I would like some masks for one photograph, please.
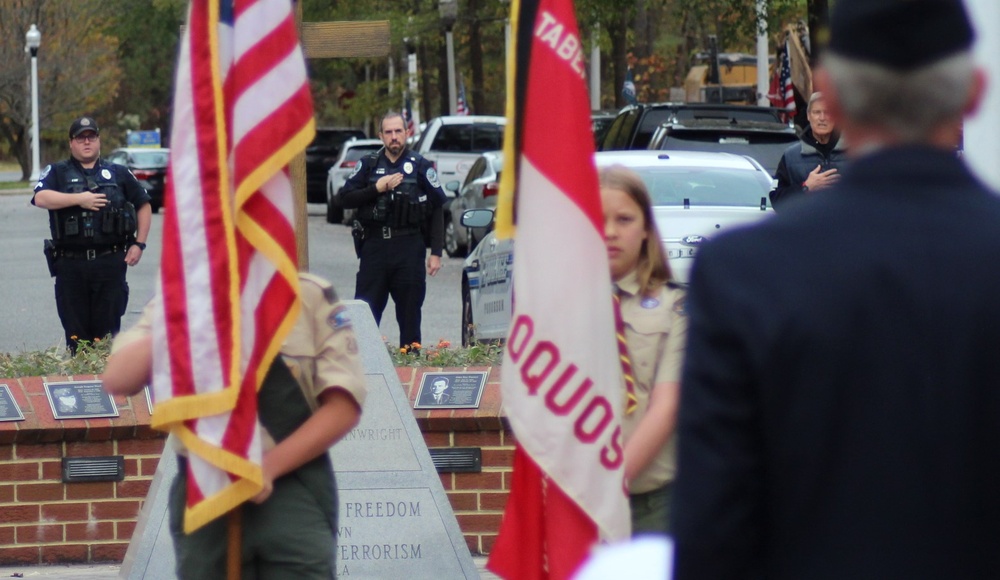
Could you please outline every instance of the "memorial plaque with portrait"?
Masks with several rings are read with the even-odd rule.
[[[483,370],[473,372],[447,372],[427,373],[423,375],[414,405],[414,409],[449,409],[478,408],[486,382],[488,373]]]
[[[25,419],[19,407],[13,397],[8,385],[6,384],[0,384],[0,421],[18,421]]]
[[[44,383],[44,387],[55,419],[66,419],[118,417],[119,413],[113,399],[103,388],[102,381],[76,381]]]

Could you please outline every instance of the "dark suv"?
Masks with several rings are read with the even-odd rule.
[[[728,121],[773,123],[782,124],[779,110],[773,108],[739,105],[666,102],[668,103],[643,103],[627,106],[620,110],[616,118],[606,133],[600,147],[601,151],[614,150],[647,149],[653,134],[660,125],[666,122],[679,123],[702,120],[721,119]]]
[[[314,140],[306,149],[306,165],[307,199],[308,203],[326,203],[326,187],[328,171],[339,157],[343,143],[352,138],[366,138],[365,133],[361,129],[347,128],[317,128]]]

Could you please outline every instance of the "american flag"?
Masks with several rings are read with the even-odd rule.
[[[189,450],[188,503],[184,521],[185,531],[191,532],[254,496],[261,488],[261,445],[256,392],[299,311],[292,186],[286,165],[314,138],[313,106],[290,0],[191,0],[180,48],[175,87],[171,150],[159,288],[163,301],[153,318],[153,386],[156,405],[152,426],[171,431]]]
[[[600,540],[621,540],[629,536],[629,510],[625,491],[620,420],[624,399],[622,367],[619,361],[610,278],[590,119],[590,103],[572,0],[514,0],[511,9],[517,56],[508,78],[505,159],[498,210],[497,235],[508,236],[513,232],[512,217],[516,215],[514,275],[514,313],[504,353],[502,387],[504,406],[517,440],[510,497],[488,567],[503,577],[523,579],[568,578]]]
[[[796,105],[794,95],[794,89],[791,77],[791,70],[787,40],[785,46],[780,55],[780,65],[772,81],[770,93],[768,96],[773,106],[784,110],[789,119],[794,117],[796,113]]]
[[[465,116],[470,115],[470,110],[466,98],[464,83],[461,77],[459,79],[459,88],[456,109],[456,115]]]
[[[416,134],[416,124],[413,115],[412,104],[410,96],[408,94],[405,100],[403,113],[406,126],[407,136],[413,136]]]

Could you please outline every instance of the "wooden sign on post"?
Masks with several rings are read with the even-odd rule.
[[[390,45],[390,28],[389,21],[302,22],[302,4],[300,0],[295,7],[304,54],[307,59],[340,58],[368,58],[388,56]],[[290,173],[295,194],[296,235],[298,250],[299,270],[308,272],[308,240],[307,231],[308,217],[306,201],[306,181],[305,154],[301,153],[295,157],[290,165]]]

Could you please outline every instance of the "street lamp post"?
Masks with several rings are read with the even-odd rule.
[[[32,169],[30,181],[37,182],[39,178],[40,162],[39,122],[38,101],[37,53],[41,43],[41,34],[34,23],[26,33],[26,51],[30,51],[31,57],[31,90],[32,122],[31,129],[32,151]]]
[[[446,49],[447,71],[449,98],[449,105],[448,109],[450,115],[455,115],[457,108],[457,97],[455,64],[453,34],[453,28],[457,18],[457,0],[439,0],[439,11],[441,19],[445,28],[446,36]]]

